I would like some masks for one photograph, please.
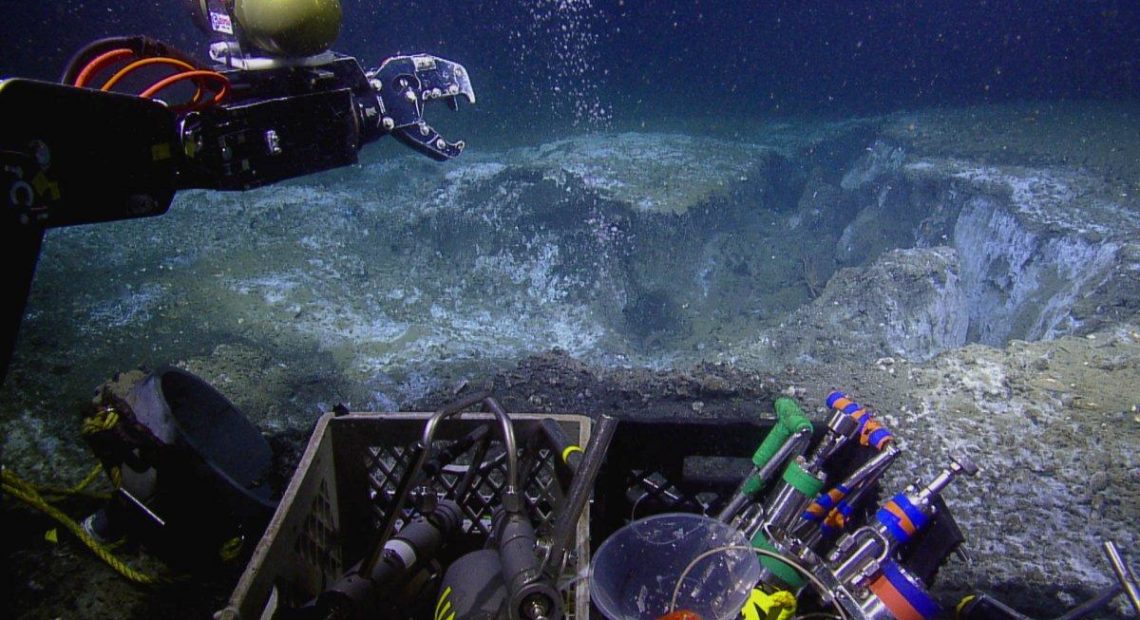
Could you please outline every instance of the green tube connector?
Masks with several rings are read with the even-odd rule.
[[[760,559],[761,565],[780,581],[793,590],[800,588],[805,584],[805,579],[797,570],[785,562],[763,555]],[[780,552],[765,536],[762,530],[756,533],[750,541],[753,547],[776,553]]]
[[[774,402],[777,420],[753,455],[753,470],[741,484],[733,498],[724,507],[717,518],[727,523],[753,498],[759,495],[765,485],[776,474],[776,469],[794,450],[796,446],[788,443],[793,436],[810,436],[813,427],[793,399],[781,397]]]
[[[812,430],[811,424],[794,400],[782,396],[775,401],[775,409],[777,417],[777,423],[770,431],[752,457],[752,461],[755,467],[759,469],[764,467],[792,435],[802,429]]]
[[[741,488],[741,493],[746,496],[750,497],[759,493],[763,489],[763,484],[758,476],[754,472],[746,478]]]
[[[819,478],[805,470],[796,461],[792,461],[787,464],[782,477],[784,481],[802,495],[808,498],[813,498],[817,497],[822,489],[824,483]]]

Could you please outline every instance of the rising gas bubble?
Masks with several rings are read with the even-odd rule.
[[[601,83],[607,72],[602,66],[600,44],[606,29],[606,16],[594,6],[593,0],[520,0],[523,9],[528,12],[531,20],[510,32],[510,38],[520,65],[518,75],[531,75],[526,84],[528,104],[549,111],[555,118],[569,119],[574,126],[607,127],[612,117],[612,109],[601,100]]]

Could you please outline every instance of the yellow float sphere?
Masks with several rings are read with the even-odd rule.
[[[342,10],[339,0],[234,0],[234,16],[241,31],[249,41],[263,51],[282,56],[310,56],[327,50],[333,44],[339,33],[342,17]]]

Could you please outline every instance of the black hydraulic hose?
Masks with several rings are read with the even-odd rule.
[[[1120,584],[1113,584],[1089,600],[1061,615],[1054,620],[1079,620],[1088,616],[1102,609],[1112,600],[1124,590]]]
[[[548,578],[555,579],[561,570],[567,549],[574,535],[580,517],[590,497],[598,474],[618,425],[618,419],[603,414],[595,425],[566,497],[555,522],[551,538],[551,547],[542,568],[544,573]]]
[[[455,501],[464,506],[468,494],[478,476],[484,468],[483,460],[490,446],[490,436],[488,435],[483,437],[475,447],[472,457],[470,466],[464,476],[456,486],[454,497]]]
[[[424,465],[424,473],[429,476],[437,475],[445,466],[449,465],[478,442],[484,441],[489,435],[490,430],[489,426],[485,425],[477,428],[462,439],[456,441],[441,450],[426,461]]]
[[[567,437],[561,426],[556,420],[548,418],[540,421],[539,426],[540,431],[558,453],[558,460],[564,463],[572,474],[576,473],[583,458],[582,449],[575,445],[573,441]]]

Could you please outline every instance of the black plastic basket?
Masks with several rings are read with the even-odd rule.
[[[623,420],[617,429],[596,484],[590,529],[590,537],[594,548],[620,527],[636,518],[667,512],[684,512],[714,515],[728,500],[751,468],[751,455],[775,423],[775,417],[752,422],[724,421],[705,419],[687,420],[674,418]]]

